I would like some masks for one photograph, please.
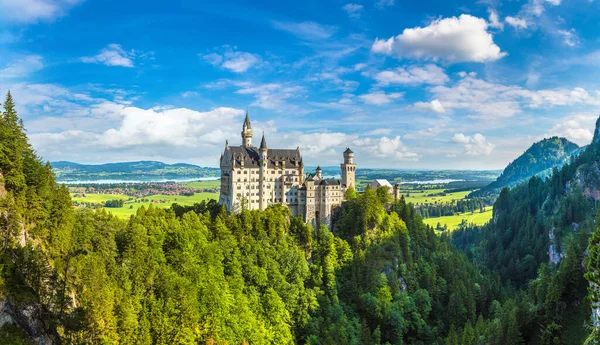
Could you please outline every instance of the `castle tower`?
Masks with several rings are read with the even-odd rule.
[[[316,169],[316,178],[320,180],[322,179],[322,170],[319,165]]]
[[[267,170],[268,158],[268,150],[265,138],[263,134],[260,146],[260,156],[259,179],[259,206],[262,211],[267,207],[265,182],[267,181],[268,168]]]
[[[344,162],[341,166],[342,178],[342,184],[348,189],[351,185],[354,189],[355,185],[355,174],[356,166],[353,162],[354,155],[353,151],[348,148],[343,153],[344,158]]]
[[[251,124],[249,118],[248,112],[246,112],[246,116],[244,121],[243,128],[241,133],[243,146],[246,147],[251,147],[252,145],[252,131]]]
[[[400,184],[395,184],[393,187],[393,196],[395,200],[399,200],[401,195],[400,190]]]

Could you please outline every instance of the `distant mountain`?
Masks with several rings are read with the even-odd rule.
[[[112,163],[93,165],[82,164],[65,161],[50,162],[58,181],[64,182],[106,180],[150,180],[165,179],[170,180],[200,178],[218,178],[220,175],[220,168],[202,167],[190,164],[180,163],[170,164],[154,161],[143,161]]]
[[[551,175],[552,170],[555,166],[559,168],[568,163],[570,158],[580,152],[582,148],[566,139],[557,137],[550,137],[542,140],[534,144],[519,157],[507,166],[499,177],[492,183],[471,195],[478,196],[498,193],[502,188],[507,187],[512,188],[520,183],[529,179],[533,176],[537,176],[544,179]]]

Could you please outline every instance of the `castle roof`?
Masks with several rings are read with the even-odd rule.
[[[259,163],[261,158],[260,149],[255,147],[235,146],[230,146],[225,149],[225,154],[234,159],[235,165],[239,167],[243,161],[245,167],[260,167]],[[297,161],[300,167],[301,166],[302,158],[299,150],[295,149],[267,149],[267,167],[270,168],[275,167],[277,161],[280,167],[283,161],[287,167],[293,167]]]
[[[249,129],[251,129],[251,124],[249,118],[248,111],[246,111],[246,114],[243,126]]]
[[[265,137],[263,132],[261,143],[260,145],[260,149],[266,149],[267,147],[267,146],[266,142]]]
[[[344,152],[345,154],[348,153],[353,153],[353,152],[348,146],[347,148]]]

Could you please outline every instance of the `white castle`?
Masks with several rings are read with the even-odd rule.
[[[315,173],[305,175],[303,161],[299,148],[293,149],[268,149],[264,133],[259,148],[252,145],[252,128],[247,112],[241,134],[243,144],[239,146],[229,146],[227,141],[220,159],[221,177],[221,187],[219,203],[225,205],[229,212],[238,212],[244,207],[251,210],[258,209],[263,209],[272,204],[281,204],[289,207],[293,215],[302,217],[304,221],[313,225],[325,224],[330,226],[333,210],[342,203],[346,189],[355,185],[355,174],[356,166],[353,162],[354,154],[348,147],[343,153],[344,161],[341,165],[341,180],[323,179],[321,167],[317,167]]]

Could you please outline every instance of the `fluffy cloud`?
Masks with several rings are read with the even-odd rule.
[[[114,66],[127,67],[129,68],[134,67],[133,59],[135,56],[135,51],[126,51],[118,44],[111,44],[105,48],[100,51],[100,53],[94,56],[86,57],[82,57],[81,61],[85,63],[92,63],[103,64],[107,66]]]
[[[386,93],[382,91],[375,91],[370,93],[361,95],[359,97],[364,103],[376,105],[384,105],[393,102],[393,100],[401,98],[403,95],[403,93],[397,92],[390,93]]]
[[[384,136],[379,139],[375,139],[369,138],[357,140],[355,144],[379,158],[386,158],[407,161],[416,161],[420,158],[415,152],[411,152],[403,143],[400,136],[391,138]]]
[[[303,114],[308,111],[296,105],[288,103],[288,100],[301,97],[306,90],[300,86],[276,83],[260,84],[256,84],[248,82],[232,82],[237,88],[238,86],[237,94],[248,95],[253,95],[256,99],[251,105],[266,109],[273,110],[282,113],[288,113],[292,112],[296,114]]]
[[[430,84],[438,85],[446,83],[449,79],[443,69],[433,64],[429,64],[422,67],[418,66],[410,66],[406,68],[401,67],[394,70],[389,70],[380,72],[375,75],[374,79],[378,81],[379,85],[384,86],[395,84],[407,84],[411,85]]]
[[[431,60],[444,60],[450,62],[484,62],[498,60],[506,55],[493,41],[492,35],[487,30],[488,24],[485,20],[464,13],[458,18],[454,17],[434,20],[429,26],[406,29],[400,35],[384,40],[377,39],[372,46],[372,52],[396,56],[400,58],[413,58]]]
[[[488,10],[489,14],[489,25],[490,27],[498,29],[503,30],[504,26],[504,25],[500,20],[498,13],[494,10],[490,9]]]
[[[360,18],[361,13],[363,9],[363,5],[357,4],[349,3],[345,5],[341,8],[347,13],[350,18],[354,18],[355,19]]]
[[[593,140],[593,132],[595,127],[595,123],[599,115],[590,113],[591,114],[570,114],[570,115],[558,120],[548,132],[544,134],[544,137],[555,136],[564,137],[580,145],[587,145]]]
[[[5,67],[0,70],[0,79],[15,79],[24,77],[30,74],[40,70],[44,67],[44,60],[41,56],[37,55],[31,55],[22,57],[10,63]]]
[[[8,21],[23,23],[34,23],[40,21],[50,21],[62,16],[73,6],[83,1],[84,0],[2,0],[0,3],[0,18],[3,18]]]
[[[561,38],[563,43],[568,46],[570,47],[574,47],[578,45],[579,43],[579,38],[574,29],[570,29],[572,30],[558,30],[557,33]]]
[[[439,100],[436,99],[430,102],[418,102],[414,104],[415,108],[428,111],[432,111],[438,113],[445,113],[446,111],[445,109]]]
[[[528,25],[526,20],[521,18],[509,16],[508,15],[505,19],[506,23],[511,26],[518,29],[526,29]]]
[[[280,30],[282,30],[294,35],[300,39],[312,41],[317,40],[323,40],[328,38],[332,36],[337,30],[337,28],[333,26],[323,25],[313,22],[289,22],[273,21],[274,27]]]
[[[262,60],[259,55],[246,52],[234,51],[227,46],[225,46],[226,51],[223,53],[212,53],[201,56],[205,59],[204,60],[211,64],[231,71],[237,73],[241,73],[245,72],[251,68],[256,68],[262,64]]]
[[[465,154],[473,156],[490,155],[494,149],[495,145],[487,141],[486,137],[479,133],[477,133],[472,136],[467,136],[461,133],[458,133],[453,136],[452,141],[459,144],[464,144],[465,150]]]
[[[553,89],[529,90],[516,86],[509,86],[488,82],[470,74],[464,73],[462,79],[452,86],[438,86],[430,87],[429,91],[443,104],[446,109],[461,109],[466,110],[468,116],[489,120],[510,117],[522,112],[523,108],[547,108],[577,104],[600,105],[600,93],[591,94],[583,88],[565,89]]]

